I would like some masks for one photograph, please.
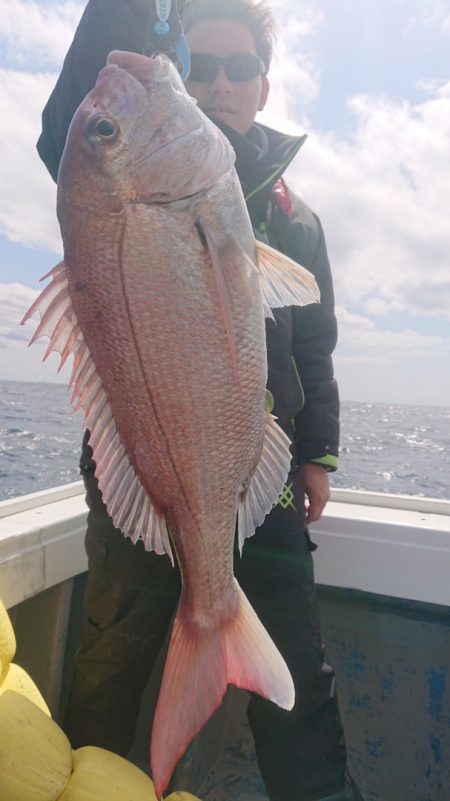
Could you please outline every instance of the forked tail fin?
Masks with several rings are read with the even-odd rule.
[[[255,692],[289,710],[294,706],[295,694],[293,682],[285,662],[236,581],[238,596],[238,611],[223,626],[214,629],[199,627],[188,618],[182,599],[177,611],[153,723],[151,743],[151,757],[152,775],[156,793],[159,798],[169,783],[173,770],[193,737],[197,734],[220,703],[229,684]]]

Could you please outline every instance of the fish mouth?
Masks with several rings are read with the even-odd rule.
[[[175,92],[187,93],[179,73],[173,62],[166,53],[156,53],[150,56],[132,52],[114,50],[110,52],[107,58],[105,70],[112,69],[120,70],[136,82],[147,92],[150,88],[166,83],[170,85]]]
[[[139,166],[144,163],[147,162],[155,156],[171,148],[172,146],[185,140],[188,140],[192,138],[202,130],[198,127],[195,128],[184,133],[159,146],[153,151],[137,161],[133,162],[132,166],[135,167]]]

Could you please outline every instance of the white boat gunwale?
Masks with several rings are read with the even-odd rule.
[[[333,489],[331,499],[321,520],[312,527],[312,539],[321,546],[314,555],[317,583],[329,586],[339,587],[429,603],[450,605],[450,501],[340,489]],[[8,608],[87,569],[84,542],[87,509],[85,503],[82,481],[0,502],[0,595]]]

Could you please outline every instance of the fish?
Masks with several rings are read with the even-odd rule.
[[[134,541],[143,540],[145,547],[178,562],[183,582],[152,725],[150,762],[155,791],[160,798],[187,745],[219,705],[229,683],[259,694],[288,710],[294,706],[295,691],[288,667],[233,576],[233,549],[237,524],[239,548],[263,521],[282,491],[291,464],[290,441],[264,405],[267,374],[265,319],[278,306],[320,302],[320,293],[312,274],[255,238],[234,164],[235,154],[227,139],[187,93],[175,67],[167,57],[111,51],[93,89],[80,104],[72,120],[58,174],[57,211],[65,258],[43,278],[51,280],[22,319],[23,324],[38,312],[41,318],[31,342],[44,335],[50,339],[44,358],[54,351],[60,354],[59,370],[73,356],[70,384],[73,408],[81,408],[90,436],[99,487],[113,524]]]

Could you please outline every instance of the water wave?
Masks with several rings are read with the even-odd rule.
[[[339,470],[331,475],[331,486],[449,499],[450,450],[450,409],[443,407],[429,407],[373,403],[342,402],[342,415],[340,459]],[[0,500],[79,480],[78,466],[82,435],[82,416],[71,412],[68,390],[62,385],[39,383],[0,381]]]

